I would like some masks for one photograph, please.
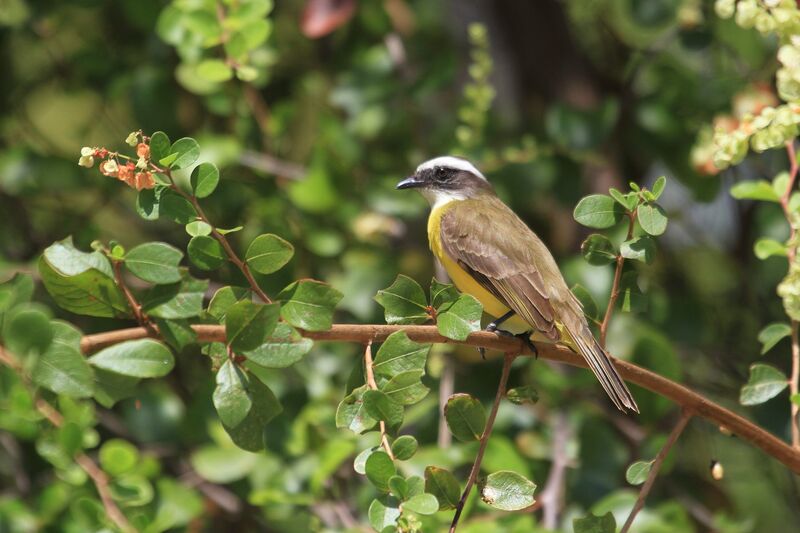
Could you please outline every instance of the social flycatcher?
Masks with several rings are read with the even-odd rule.
[[[445,155],[425,162],[416,169],[416,173],[397,184],[397,189],[418,188],[432,206],[428,221],[428,236],[431,249],[459,290],[475,297],[481,302],[486,313],[497,319],[486,329],[516,334],[524,333],[526,340],[532,332],[537,332],[550,341],[565,344],[583,356],[615,406],[624,412],[629,409],[639,413],[636,403],[609,356],[593,336],[580,303],[568,287],[552,255],[539,237],[496,196],[492,186],[478,169],[466,160]]]

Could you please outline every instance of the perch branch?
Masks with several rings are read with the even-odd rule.
[[[638,513],[642,508],[663,463],[670,450],[685,428],[692,416],[691,411],[684,409],[678,422],[671,432],[667,440],[655,458],[648,476],[626,521],[619,533],[627,533],[629,530]]]
[[[682,385],[632,363],[614,359],[614,363],[623,378],[671,400],[696,415],[713,422],[715,426],[722,426],[781,462],[794,472],[800,475],[800,452],[768,432],[744,418]],[[329,331],[317,332],[301,332],[304,336],[315,340],[366,343],[369,339],[379,343],[396,331],[404,330],[412,341],[430,343],[457,343],[440,335],[435,326],[407,326],[336,324]],[[84,336],[81,342],[82,351],[87,354],[122,341],[147,337],[147,331],[143,328],[131,328]],[[501,337],[491,332],[474,332],[466,341],[459,343],[506,352],[513,352],[522,349],[521,355],[533,355],[518,339]],[[535,343],[540,358],[556,361],[584,368],[588,365],[584,358],[565,347],[548,343]],[[216,325],[194,325],[200,342],[225,341],[224,327]]]
[[[371,353],[372,340],[370,340],[365,343],[364,359],[367,385],[372,390],[379,390],[374,376],[372,352]],[[395,458],[388,440],[386,429],[386,425],[384,420],[379,420],[380,436],[382,446],[390,458],[394,460]]]
[[[127,533],[137,531],[130,523],[114,501],[110,491],[108,478],[99,466],[87,454],[77,454],[75,458],[76,463],[85,471],[94,484],[107,515],[120,531]],[[34,396],[35,400],[34,404],[38,412],[54,426],[60,428],[64,423],[63,416],[49,403],[43,399]],[[0,347],[0,362],[15,371],[25,384],[29,390],[33,390],[33,385],[29,380],[22,367],[13,356]]]
[[[505,353],[501,376],[498,386],[497,393],[487,420],[485,428],[481,437],[478,452],[470,472],[466,485],[456,508],[455,513],[449,531],[454,533],[466,502],[473,486],[477,478],[485,451],[491,434],[499,406],[506,392],[506,387],[510,372],[511,365],[516,357],[516,353]]]
[[[790,235],[788,240],[787,257],[790,271],[796,259],[797,247],[797,229],[791,212],[790,203],[791,196],[798,173],[798,161],[793,139],[785,143],[790,165],[789,178],[786,189],[779,200],[790,229]],[[800,340],[798,336],[798,324],[797,320],[791,320],[791,349],[792,359],[791,374],[789,379],[790,393],[793,395],[797,394],[800,383]],[[800,405],[794,402],[790,402],[790,420],[792,444],[793,448],[800,449]]]

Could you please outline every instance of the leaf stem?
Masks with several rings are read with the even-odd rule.
[[[364,359],[367,385],[372,390],[379,390],[374,376],[373,365],[373,361],[371,348],[372,344],[372,340],[370,339],[365,344]],[[379,420],[381,443],[387,454],[393,461],[395,458],[388,440],[385,421]]]
[[[680,436],[693,415],[688,409],[683,409],[680,418],[669,435],[667,440],[653,461],[651,469],[645,482],[641,489],[633,508],[630,513],[625,523],[619,533],[627,533],[629,530],[636,516],[642,508],[663,463],[670,450]]]
[[[517,355],[515,352],[507,352],[504,357],[502,371],[495,399],[488,417],[484,431],[481,437],[478,452],[470,472],[466,485],[456,509],[449,531],[451,533],[455,532],[468,497],[477,478],[483,458],[493,427],[499,406],[505,394],[511,366]]]
[[[602,347],[605,348],[607,332],[612,314],[618,298],[620,291],[619,287],[625,259],[620,252],[616,259],[616,266],[609,300],[604,317],[600,326],[600,337],[599,342]],[[627,214],[629,218],[629,225],[626,240],[632,239],[636,216],[635,211]]]

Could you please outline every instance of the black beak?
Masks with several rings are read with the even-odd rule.
[[[416,174],[411,176],[407,177],[403,180],[397,184],[396,189],[404,189],[415,188],[420,187],[424,185],[424,181],[420,179]]]

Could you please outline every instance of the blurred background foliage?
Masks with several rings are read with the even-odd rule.
[[[784,240],[788,232],[778,205],[733,201],[727,190],[739,180],[773,176],[787,164],[782,153],[766,153],[720,174],[711,164],[709,125],[715,116],[772,104],[777,41],[715,16],[712,4],[698,0],[595,0],[583,2],[492,0],[281,1],[139,0],[0,0],[0,280],[19,272],[33,273],[41,249],[71,234],[83,250],[95,239],[116,239],[128,247],[154,239],[185,247],[190,235],[167,221],[148,222],[137,216],[135,192],[76,164],[81,145],[119,149],[130,130],[165,131],[172,139],[191,134],[223,172],[219,190],[204,206],[219,227],[245,226],[230,238],[241,247],[257,235],[270,231],[294,243],[297,253],[289,268],[261,281],[270,295],[301,276],[326,280],[344,293],[336,322],[381,323],[383,314],[372,297],[401,271],[423,283],[435,273],[425,240],[426,203],[415,195],[394,192],[395,183],[429,157],[452,152],[472,157],[504,198],[552,248],[569,282],[584,285],[603,309],[609,293],[612,268],[587,265],[577,252],[586,233],[571,218],[579,197],[635,182],[648,187],[663,173],[672,179],[660,201],[672,219],[655,263],[638,267],[645,300],[634,312],[616,315],[609,334],[609,350],[734,408],[749,365],[759,359],[758,331],[784,314],[774,289],[785,273],[785,260],[758,261],[752,251],[756,234]],[[353,471],[352,458],[365,439],[335,428],[334,413],[360,348],[342,344],[317,344],[306,359],[289,370],[266,377],[285,409],[271,424],[269,451],[255,455],[234,447],[218,423],[210,399],[214,384],[206,359],[187,349],[169,379],[148,384],[111,409],[62,398],[58,407],[72,413],[85,441],[100,446],[100,465],[139,483],[126,503],[152,531],[188,527],[192,530],[336,531],[364,523],[368,489]],[[502,406],[484,463],[487,471],[510,467],[544,485],[553,454],[555,420],[566,425],[568,462],[563,529],[586,511],[615,513],[620,524],[635,498],[635,488],[625,488],[624,470],[631,461],[654,456],[677,413],[669,402],[635,387],[642,414],[633,420],[615,413],[588,372],[520,360],[511,385],[535,384],[542,399],[535,407]],[[635,531],[796,531],[800,524],[797,478],[765,456],[697,419],[680,441],[635,527]],[[29,417],[30,407],[12,373],[3,368],[0,381],[0,531],[94,530],[101,507],[81,471],[66,467],[50,432]],[[406,413],[421,446],[407,472],[420,474],[427,464],[440,464],[465,473],[475,452],[471,445],[439,446],[436,393]],[[473,349],[439,347],[428,365],[434,379],[455,366],[455,389],[491,401],[501,368],[497,358],[482,363]],[[748,415],[782,438],[789,434],[784,396],[749,410]],[[537,520],[529,513],[465,522],[463,531],[531,531]],[[72,316],[53,309],[88,333],[129,326],[130,322]],[[211,279],[210,291],[240,278],[225,268]],[[787,370],[787,342],[771,353],[772,363]],[[725,465],[725,478],[714,482],[707,467],[712,459]],[[38,283],[35,297],[46,304],[50,298]],[[438,379],[425,380],[436,392]]]

